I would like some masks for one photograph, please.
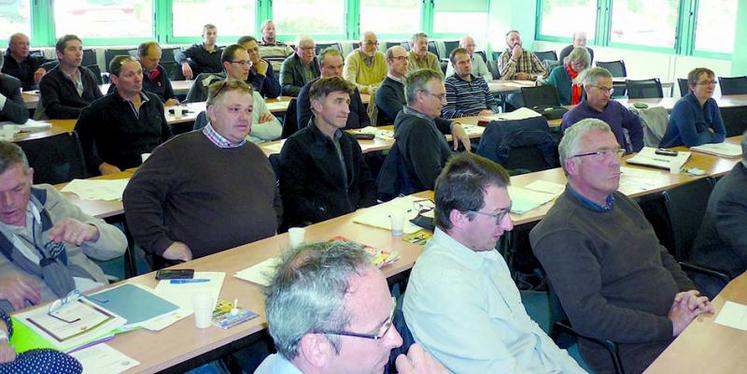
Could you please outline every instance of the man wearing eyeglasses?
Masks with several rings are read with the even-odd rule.
[[[366,31],[362,35],[359,48],[354,50],[346,57],[344,67],[343,76],[346,80],[355,84],[362,94],[373,93],[386,76],[387,70],[384,54],[377,49],[379,44],[376,34],[370,31]]]
[[[303,86],[320,75],[320,71],[319,64],[315,55],[315,42],[311,37],[302,35],[297,40],[295,53],[288,57],[282,64],[280,68],[280,81],[282,88],[282,95],[293,96],[298,96]]]
[[[583,373],[582,369],[566,352],[558,348],[542,329],[528,316],[506,263],[495,247],[504,233],[513,229],[510,213],[511,199],[508,193],[509,176],[501,166],[481,156],[465,153],[452,158],[444,168],[436,183],[435,194],[435,232],[412,270],[404,298],[404,317],[415,339],[452,373]]]
[[[587,97],[581,103],[563,115],[561,130],[565,131],[579,121],[586,118],[593,118],[601,120],[608,124],[614,134],[617,141],[625,152],[639,152],[643,146],[643,128],[639,117],[621,104],[611,98],[613,91],[613,82],[611,73],[603,68],[595,67],[588,69],[583,79],[583,86]],[[627,130],[627,139],[624,131]]]
[[[33,171],[20,147],[10,142],[0,141],[0,233],[0,310],[11,311],[63,297],[76,288],[81,291],[107,284],[105,273],[88,257],[100,260],[109,260],[124,254],[128,242],[121,231],[99,219],[86,215],[50,185],[33,185]]]
[[[659,242],[657,236],[636,202],[617,191],[620,179],[620,158],[622,151],[610,127],[601,120],[584,119],[567,130],[559,145],[560,161],[568,180],[565,192],[560,196],[544,218],[530,233],[531,245],[575,330],[583,335],[617,342],[624,372],[640,373],[700,314],[714,311],[707,297],[701,296],[675,260]],[[613,372],[614,368],[608,352],[600,345],[585,339],[579,339],[580,350],[586,361],[595,372]]]
[[[307,374],[328,373],[382,373],[390,358],[390,351],[402,345],[403,341],[393,323],[397,302],[390,294],[386,279],[381,272],[371,264],[368,256],[359,244],[340,241],[331,241],[301,246],[286,253],[266,292],[265,307],[269,332],[273,339],[278,352],[267,357],[254,374],[301,373]],[[404,374],[443,374],[447,371],[417,344],[412,344],[407,355],[401,354],[396,358],[397,372]]]

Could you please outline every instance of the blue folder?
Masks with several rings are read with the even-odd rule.
[[[180,307],[144,289],[132,284],[126,284],[121,286],[109,289],[86,297],[90,301],[126,319],[128,325],[136,324],[172,312]]]

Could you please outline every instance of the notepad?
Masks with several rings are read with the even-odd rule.
[[[726,301],[724,304],[715,320],[715,323],[734,328],[747,331],[747,305],[737,303],[730,301]]]
[[[94,346],[69,354],[80,362],[83,367],[83,373],[98,373],[117,374],[125,371],[140,364],[141,363],[118,351],[107,344],[101,343]]]
[[[272,279],[281,260],[279,257],[273,257],[239,271],[234,274],[235,277],[244,280],[263,286],[269,286]]]
[[[681,166],[685,164],[690,157],[692,153],[684,151],[679,151],[677,156],[658,155],[655,153],[656,149],[651,147],[644,147],[643,149],[632,157],[626,160],[627,163],[632,164],[646,166],[669,170],[671,165],[675,164]]]
[[[141,285],[129,284],[108,289],[98,293],[86,296],[86,299],[121,316],[127,320],[127,326],[137,326],[175,311],[180,307],[158,296],[152,291]]]
[[[721,157],[728,158],[737,158],[742,156],[742,150],[741,145],[723,142],[721,143],[709,144],[705,144],[698,146],[690,147],[691,152],[692,151],[709,154]]]
[[[539,207],[553,200],[558,195],[556,194],[535,191],[520,187],[514,186],[508,186],[508,190],[512,202],[511,213],[518,214],[523,214]]]
[[[416,217],[418,213],[414,208],[415,202],[424,199],[410,196],[396,198],[388,202],[376,205],[368,208],[362,209],[359,213],[354,216],[353,221],[357,223],[384,229],[391,230],[391,220],[389,216],[392,211],[397,210],[405,212],[406,221],[403,230],[404,234],[410,234],[421,230],[420,227],[410,222],[410,220]]]
[[[213,300],[218,300],[225,276],[225,272],[195,272],[193,278],[196,279],[207,279],[208,282],[199,283],[173,284],[168,280],[160,280],[154,291],[155,294],[177,305],[189,315],[193,312],[192,298],[197,294],[205,294],[210,295]]]
[[[122,179],[75,179],[65,185],[65,187],[60,191],[73,193],[82,199],[87,200],[103,200],[112,201],[121,200],[124,191],[129,181],[128,177]]]

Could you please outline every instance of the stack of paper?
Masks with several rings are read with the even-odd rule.
[[[126,319],[128,328],[143,326],[151,321],[156,320],[171,313],[178,311],[179,306],[164,299],[156,295],[153,290],[141,285],[131,284],[127,283],[117,287],[110,288],[85,297],[100,307],[116,313]],[[132,300],[137,300],[136,304]]]
[[[490,120],[520,120],[537,117],[541,117],[541,114],[533,110],[526,107],[521,107],[511,112],[495,114],[495,115],[488,117],[484,117],[485,119]]]
[[[22,124],[17,124],[13,122],[9,121],[4,121],[0,122],[0,126],[3,125],[15,125],[17,131],[25,131],[29,132],[46,130],[52,127],[51,123],[39,121],[31,119],[28,119],[26,123]]]
[[[516,186],[509,186],[508,189],[512,202],[511,213],[522,214],[537,208],[553,200],[558,195],[554,193],[540,192]]]
[[[68,183],[61,191],[74,193],[82,199],[87,200],[121,200],[123,192],[129,181],[128,177],[124,179],[75,179]]]
[[[272,257],[252,266],[239,271],[234,274],[235,277],[244,280],[263,286],[269,286],[272,279],[281,260],[279,257]]]
[[[685,164],[690,157],[692,153],[684,151],[680,151],[676,156],[658,155],[655,153],[656,149],[651,147],[644,147],[642,150],[632,157],[626,160],[627,163],[636,165],[649,166],[669,170],[672,165],[677,165],[680,167]]]
[[[391,225],[390,212],[397,211],[405,212],[406,219],[403,230],[404,234],[410,234],[420,230],[420,227],[410,222],[410,220],[416,217],[418,213],[414,208],[415,202],[423,199],[411,196],[407,196],[397,198],[385,203],[380,204],[364,209],[354,216],[353,222],[357,223],[367,225],[384,229],[391,230]]]
[[[117,374],[125,371],[140,364],[141,363],[131,358],[116,350],[107,344],[102,343],[69,354],[77,359],[83,367],[83,373],[98,373]]]
[[[724,143],[709,144],[705,144],[698,146],[690,147],[691,151],[715,155],[720,157],[731,158],[737,158],[742,156],[742,150],[740,145],[736,144],[729,143],[723,142]]]

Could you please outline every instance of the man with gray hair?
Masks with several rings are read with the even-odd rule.
[[[636,202],[617,191],[620,179],[620,157],[623,152],[608,125],[598,119],[584,119],[567,130],[559,145],[560,161],[568,179],[566,189],[546,215],[530,232],[532,250],[541,263],[573,327],[582,335],[617,342],[624,372],[640,373],[700,314],[714,311],[707,297],[701,296],[675,260],[659,242],[657,236]],[[600,345],[585,339],[579,339],[580,350],[586,361],[595,372],[612,372],[613,368],[608,352]]]
[[[475,52],[476,48],[476,44],[474,38],[468,35],[459,40],[459,48],[464,48],[470,56],[470,58],[472,69],[472,74],[477,77],[481,77],[487,81],[493,80],[493,77],[481,55]],[[446,73],[446,77],[452,76],[455,72],[454,66],[449,62]]]
[[[408,73],[420,69],[430,69],[437,72],[443,76],[443,72],[440,67],[439,58],[433,53],[428,51],[428,35],[422,32],[420,32],[413,35],[411,39],[411,49],[408,55]]]
[[[22,124],[28,120],[29,114],[22,96],[21,91],[22,84],[17,78],[4,73],[0,73],[0,121],[10,121],[15,123]],[[3,65],[3,53],[0,49],[0,69]]]
[[[614,91],[611,72],[603,68],[595,67],[586,70],[582,80],[586,98],[578,105],[563,115],[561,130],[565,131],[579,121],[586,118],[594,118],[604,121],[611,129],[617,141],[625,152],[639,152],[643,146],[643,131],[641,122],[639,117],[621,104],[610,98]]]
[[[301,246],[286,252],[270,285],[266,290],[265,306],[269,332],[275,342],[278,353],[268,356],[254,374],[299,373],[309,374],[324,373],[382,373],[389,359],[391,350],[402,345],[403,341],[393,324],[396,301],[391,295],[384,275],[370,263],[369,257],[360,245],[352,242],[332,241]],[[397,371],[404,374],[427,373],[446,373],[445,369],[416,344],[412,344],[407,355],[399,355],[396,360]]]
[[[127,240],[121,231],[100,219],[89,216],[71,203],[51,185],[33,185],[33,171],[20,147],[10,142],[0,141],[0,193],[3,197],[0,201],[0,288],[0,309],[9,312],[64,297],[74,290],[83,291],[107,284],[106,278],[101,270],[89,257],[99,260],[107,260],[123,255],[127,246]]]
[[[565,57],[569,55],[574,48],[579,47],[585,47],[590,55],[590,62],[593,62],[594,52],[591,48],[587,46],[587,36],[586,32],[582,31],[578,31],[573,33],[572,43],[561,50],[559,57],[559,61],[563,62]]]
[[[719,179],[710,195],[705,215],[691,253],[690,258],[694,263],[718,270],[733,278],[738,276],[747,270],[747,234],[745,224],[747,220],[747,131],[741,136],[742,160],[735,165],[730,173]],[[714,297],[725,285],[713,279],[698,274],[692,278],[708,296]]]
[[[319,64],[315,54],[315,42],[310,36],[302,35],[297,40],[295,53],[284,60],[280,68],[280,80],[282,95],[291,96],[298,96],[303,86],[312,80],[318,78],[320,74]]]
[[[0,61],[0,66],[2,66],[2,72],[11,76],[18,78],[22,84],[23,91],[33,90],[38,88],[38,84],[42,77],[47,72],[42,66],[47,60],[42,56],[35,56],[30,53],[30,44],[28,36],[20,32],[11,35],[5,56],[0,58],[4,60],[4,64]]]

